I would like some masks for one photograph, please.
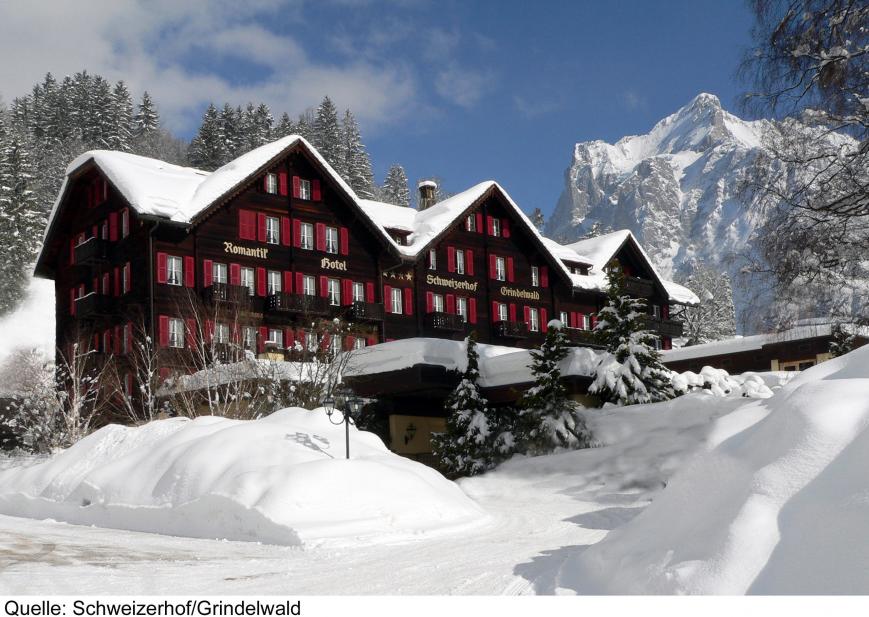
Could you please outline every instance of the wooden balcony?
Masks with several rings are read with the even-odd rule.
[[[75,265],[93,265],[105,259],[108,251],[108,242],[96,237],[92,237],[74,247]]]
[[[661,336],[674,337],[680,337],[683,333],[683,325],[681,321],[670,319],[665,319],[649,315],[643,319],[645,328],[652,331]]]
[[[565,333],[570,343],[579,346],[583,346],[598,347],[599,345],[593,332],[594,331],[569,327],[564,329]]]
[[[624,285],[625,291],[628,295],[639,298],[651,298],[654,294],[654,286],[653,281],[637,277],[626,276],[624,280]]]
[[[359,301],[355,301],[348,307],[347,316],[348,320],[357,322],[362,321],[383,321],[384,317],[384,307],[382,303],[372,303]]]
[[[249,305],[251,301],[251,295],[247,286],[237,285],[233,285],[225,283],[214,283],[210,286],[203,289],[203,299],[208,303],[223,302],[243,306]]]
[[[464,332],[466,324],[461,315],[448,313],[439,311],[434,311],[425,314],[425,323],[426,327],[436,330],[455,332]]]
[[[270,312],[322,316],[330,314],[332,308],[329,303],[328,298],[303,294],[294,294],[283,292],[275,294],[269,295],[266,302],[266,310]]]
[[[112,315],[115,309],[115,298],[111,296],[99,294],[92,292],[75,300],[75,315],[80,319],[90,319]]]
[[[512,321],[498,321],[493,323],[494,332],[497,337],[513,339],[520,339],[528,337],[528,328],[524,322]]]

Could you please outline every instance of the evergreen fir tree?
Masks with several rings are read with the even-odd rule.
[[[325,96],[322,102],[317,109],[313,127],[313,145],[342,178],[347,178],[346,159],[342,142],[341,131],[338,120],[337,109],[329,97]]]
[[[656,336],[645,328],[646,301],[628,296],[624,290],[624,276],[618,263],[614,261],[608,265],[608,297],[606,306],[600,310],[594,334],[609,354],[597,367],[595,379],[588,392],[599,395],[603,401],[624,405],[657,402],[674,398],[675,392],[671,383],[671,373],[661,362],[659,353],[656,348]]]
[[[214,105],[210,103],[204,115],[202,123],[196,136],[192,141],[189,155],[191,164],[201,169],[208,170],[214,170],[221,166],[225,160],[224,137],[219,115]]]
[[[697,306],[685,307],[679,314],[684,326],[684,337],[686,346],[705,343],[733,337],[736,331],[732,288],[729,275],[700,263],[695,266],[692,273],[685,279],[679,281],[698,295],[701,303]]]
[[[116,128],[113,121],[113,100],[110,83],[104,78],[98,75],[93,78],[92,85],[91,104],[89,120],[86,126],[87,137],[85,141],[93,146],[100,148],[110,148]]]
[[[272,139],[272,135],[274,122],[271,111],[267,105],[261,102],[254,112],[253,132],[254,147],[258,147],[267,143]]]
[[[128,152],[132,150],[132,99],[123,81],[118,81],[112,93],[112,107],[111,111],[112,121],[111,132],[108,145],[110,149]]]
[[[369,199],[373,197],[373,174],[369,157],[362,142],[359,127],[349,109],[345,111],[342,129],[342,149],[345,160],[343,167],[346,172],[345,178],[359,197]]]
[[[138,110],[134,119],[134,135],[138,140],[148,135],[158,131],[160,123],[159,115],[156,110],[153,100],[146,90],[143,94],[142,99],[138,106]]]
[[[278,139],[296,133],[296,129],[288,113],[284,112],[277,123],[274,128],[273,135],[274,139]]]
[[[394,163],[389,169],[383,186],[382,195],[383,201],[399,206],[410,207],[410,193],[407,176],[402,166]]]
[[[829,347],[830,354],[834,357],[839,357],[846,354],[855,349],[856,337],[855,333],[844,326],[844,324],[837,323],[832,326],[831,339]]]
[[[530,217],[532,223],[537,230],[542,234],[545,226],[545,218],[541,209],[539,208],[535,208]]]
[[[479,368],[475,336],[473,332],[466,340],[467,366],[460,382],[446,400],[445,407],[448,413],[445,432],[435,435],[432,440],[433,453],[447,475],[454,477],[475,475],[493,467],[499,459],[495,445],[499,434],[493,432],[490,420],[491,411],[478,386]]]
[[[225,103],[219,118],[219,122],[222,128],[225,157],[229,160],[231,160],[241,154],[241,149],[243,141],[243,137],[240,132],[240,128],[238,124],[238,116],[235,109],[229,103]]]
[[[561,380],[560,362],[567,357],[569,350],[567,337],[560,321],[554,320],[549,323],[544,341],[539,350],[531,350],[532,362],[530,368],[535,380],[535,385],[528,389],[520,400],[517,433],[518,449],[533,455],[546,454],[558,448],[583,448],[591,446],[591,435],[576,403],[570,399]]]

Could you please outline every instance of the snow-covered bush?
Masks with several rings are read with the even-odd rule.
[[[680,394],[702,389],[707,390],[715,396],[728,397],[769,398],[773,393],[757,373],[750,372],[731,376],[726,370],[714,368],[710,366],[704,366],[698,374],[691,371],[680,373],[672,373],[672,383],[674,390]]]

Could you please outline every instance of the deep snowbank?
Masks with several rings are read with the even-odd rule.
[[[0,471],[0,512],[11,515],[191,537],[257,541],[288,545],[368,541],[423,536],[485,522],[487,515],[456,486],[429,468],[391,453],[375,435],[351,428],[351,460],[345,460],[344,427],[331,425],[324,412],[290,408],[256,421],[238,421],[212,417],[155,421],[141,427],[107,426],[42,464]]]
[[[55,332],[55,302],[53,281],[33,278],[29,283],[26,294],[20,306],[13,312],[0,319],[0,362],[6,360],[10,354],[19,349],[38,349],[48,358],[54,358]]]
[[[561,572],[562,586],[584,593],[858,593],[869,591],[869,475],[869,346],[809,369],[768,399],[750,402],[719,420],[709,440],[710,451],[700,453],[672,478],[667,487],[647,509],[597,544],[567,560]]]

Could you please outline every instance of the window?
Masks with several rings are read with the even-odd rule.
[[[111,334],[110,330],[106,330],[103,334],[102,347],[103,353],[111,353]]]
[[[329,350],[332,355],[338,355],[342,350],[342,337],[339,335],[334,335],[330,337]]]
[[[109,238],[109,230],[108,221],[103,221],[101,228],[101,236],[100,236],[102,240],[108,240]]]
[[[104,273],[102,279],[102,295],[111,295],[110,282],[110,277],[109,273]]]
[[[437,255],[435,249],[430,249],[428,257],[428,269],[432,270],[436,270],[437,266]]]
[[[310,352],[316,352],[318,346],[317,341],[317,337],[315,333],[310,331],[305,331],[305,345],[306,349]]]
[[[540,332],[540,325],[539,312],[537,308],[529,308],[529,330],[532,332]]]
[[[467,302],[467,298],[463,297],[456,297],[456,310],[457,314],[461,316],[464,322],[467,322],[468,318]]]
[[[218,344],[225,344],[229,342],[230,330],[228,325],[224,323],[217,323],[215,325],[213,341]]]
[[[182,258],[174,256],[167,256],[167,284],[181,286],[183,283],[183,273]]]
[[[272,295],[280,293],[282,290],[282,277],[281,272],[269,270],[267,276],[267,294]]]
[[[495,262],[496,269],[495,276],[496,280],[501,281],[505,281],[506,277],[505,258],[501,257],[496,257]]]
[[[339,279],[329,278],[328,281],[327,287],[329,303],[333,306],[341,306],[341,285]]]
[[[366,339],[363,337],[357,337],[354,341],[353,345],[353,349],[356,350],[362,349],[366,347],[367,343]]]
[[[299,199],[310,200],[311,198],[311,184],[310,180],[300,179],[299,182]]]
[[[129,210],[125,209],[121,211],[121,233],[122,237],[127,237],[129,234]]]
[[[432,311],[437,312],[444,312],[444,296],[441,294],[432,294]]]
[[[539,267],[537,266],[531,266],[531,285],[534,287],[540,287]]]
[[[278,348],[283,348],[283,334],[282,330],[278,329],[270,328],[268,331],[268,340],[265,342],[268,344]]]
[[[313,250],[314,246],[314,239],[313,237],[314,233],[313,224],[304,222],[300,224],[300,248],[309,250]]]
[[[218,263],[214,262],[212,266],[212,273],[213,283],[226,284],[228,279],[227,278],[227,265],[222,263]]]
[[[508,321],[508,309],[507,304],[503,303],[496,303],[497,307],[497,317],[496,321]]]
[[[129,262],[121,269],[122,285],[121,289],[122,293],[126,293],[130,291],[129,280],[129,267],[130,269]]]
[[[582,328],[587,330],[591,328],[591,320],[589,315],[585,314],[583,315],[582,316]]]
[[[465,226],[466,231],[473,232],[477,232],[476,225],[476,219],[474,215],[470,215],[466,217]]]
[[[181,319],[175,318],[169,318],[169,346],[175,348],[184,348],[184,323]]]
[[[242,267],[240,271],[241,277],[240,281],[242,286],[248,287],[250,297],[251,296],[255,295],[255,273],[254,268],[246,267]]]
[[[266,219],[266,242],[270,244],[280,244],[280,223],[278,218],[267,216]]]
[[[304,295],[313,296],[317,295],[316,290],[315,277],[311,275],[303,275],[303,291]]]
[[[325,230],[326,234],[325,241],[326,239],[326,252],[336,254],[340,251],[339,250],[338,229],[334,227],[329,227],[327,226]]]
[[[270,194],[278,194],[278,179],[277,174],[273,173],[267,173],[266,176],[266,183],[265,181],[266,192]]]
[[[365,302],[364,284],[360,282],[352,282],[352,297],[354,302]]]
[[[465,254],[464,250],[457,250],[455,256],[455,269],[456,273],[461,274],[465,274]]]
[[[563,325],[565,327],[569,327],[568,325],[569,323],[568,312],[564,311],[560,311],[559,314],[559,320]]]
[[[129,324],[126,326],[122,327],[118,330],[120,338],[120,345],[121,353],[125,355],[130,353],[128,335],[130,332],[131,325]]]
[[[396,244],[400,245],[404,245],[404,238],[402,235],[398,234],[392,234],[392,237]]]
[[[256,328],[249,326],[244,326],[242,329],[242,344],[244,348],[252,350],[256,347]]]
[[[499,218],[492,218],[492,235],[495,237],[501,237],[501,222]]]
[[[133,377],[132,373],[127,372],[124,376],[124,392],[125,396],[129,398],[133,396]]]
[[[403,295],[402,288],[391,288],[392,304],[392,314],[403,314],[402,303]]]
[[[652,313],[655,318],[660,318],[661,316],[661,309],[659,305],[652,305]]]

